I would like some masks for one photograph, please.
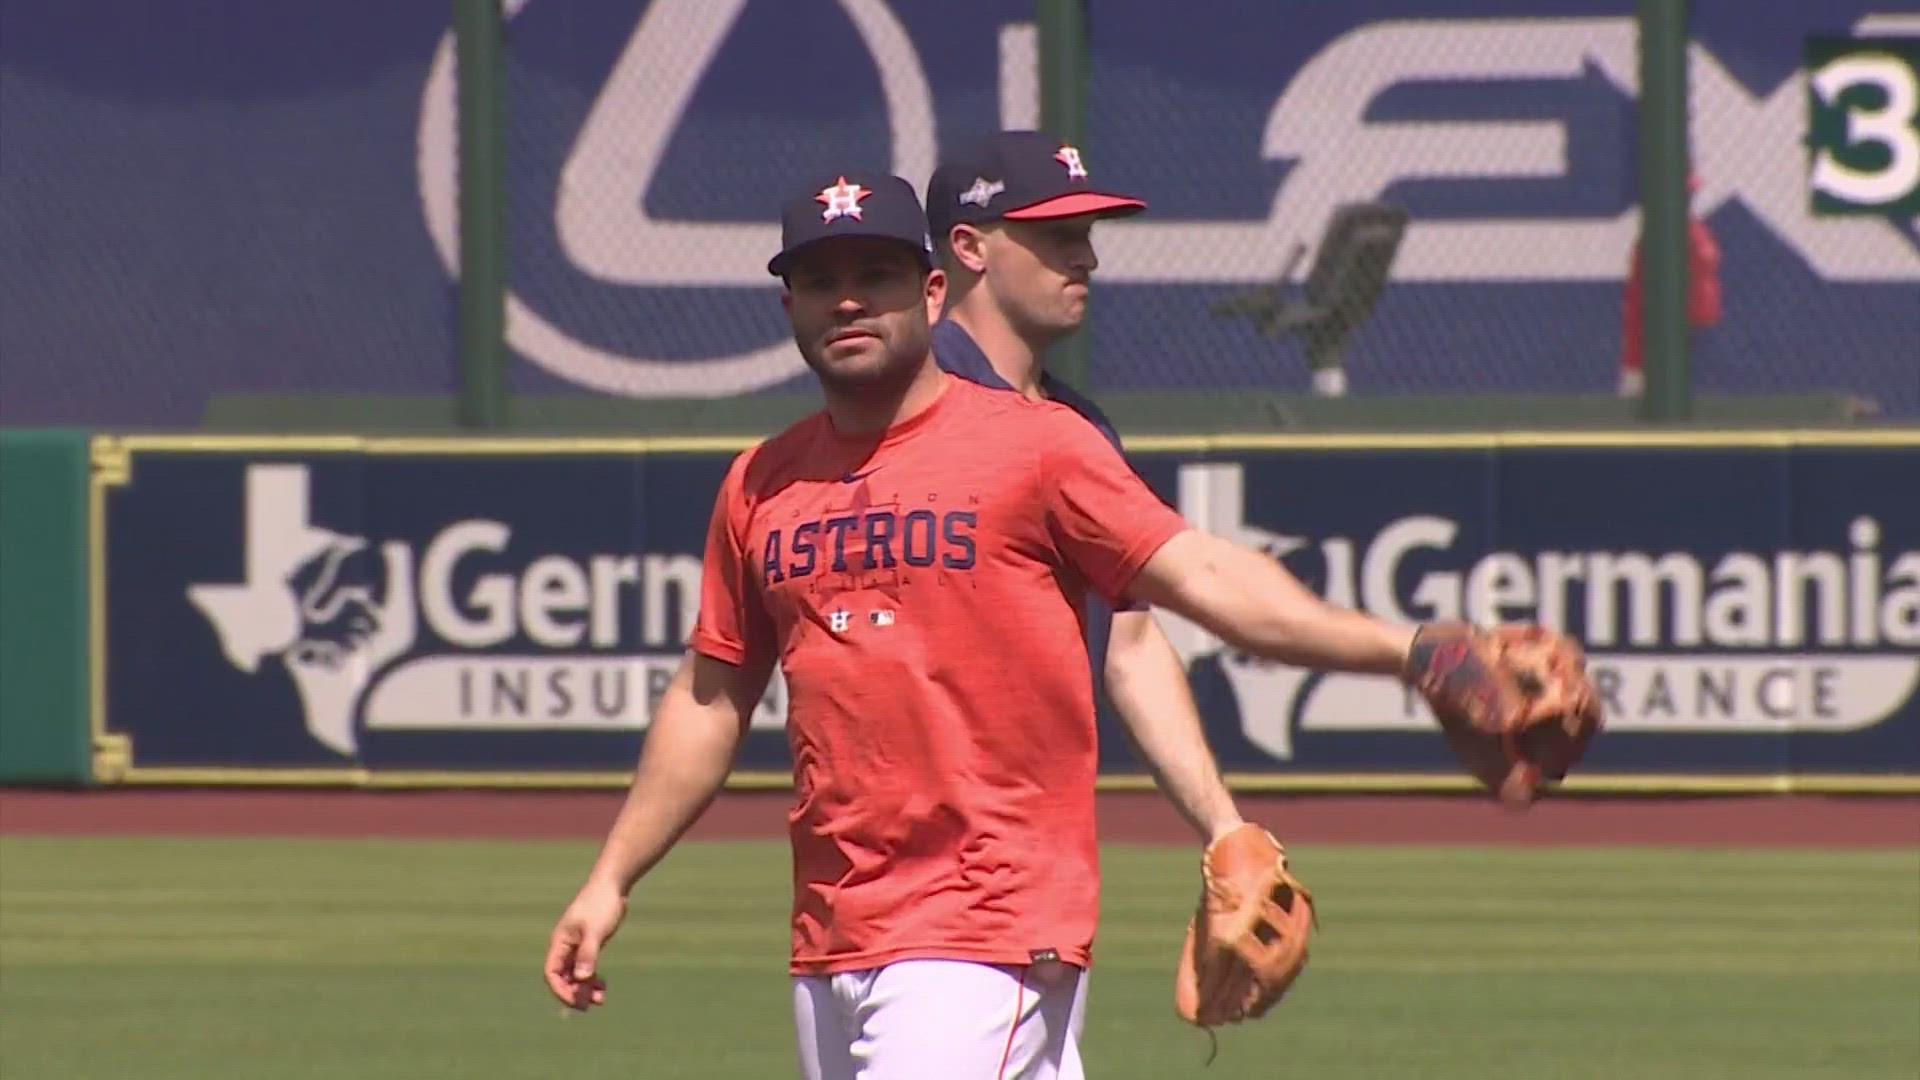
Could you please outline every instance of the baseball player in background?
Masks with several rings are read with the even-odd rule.
[[[1043,132],[1022,130],[990,135],[936,169],[928,184],[925,207],[939,266],[948,278],[945,315],[933,330],[934,357],[942,369],[973,382],[1065,405],[1089,423],[1118,451],[1122,440],[1099,406],[1043,369],[1047,351],[1084,324],[1091,275],[1098,265],[1091,234],[1097,220],[1139,213],[1146,205],[1140,198],[1095,189],[1079,151]],[[1204,841],[1213,841],[1243,824],[1209,750],[1181,659],[1146,604],[1130,600],[1111,611],[1097,593],[1086,598],[1090,655],[1127,733],[1173,804]]]
[[[578,1010],[606,1002],[597,958],[623,919],[629,894],[718,793],[776,662],[790,687],[788,729],[794,772],[790,969],[801,1074],[810,1080],[1082,1077],[1074,1025],[1093,948],[1100,885],[1094,814],[1096,759],[1093,687],[1083,635],[1084,596],[1165,605],[1252,654],[1312,668],[1398,676],[1421,686],[1465,686],[1463,701],[1493,700],[1511,684],[1489,685],[1469,648],[1324,602],[1272,559],[1192,528],[1141,481],[1110,442],[1070,408],[954,378],[933,362],[932,336],[949,284],[932,259],[921,202],[905,180],[850,170],[821,178],[783,208],[782,249],[771,261],[799,350],[821,383],[826,407],[733,460],[709,520],[700,611],[685,659],[654,714],[628,795],[587,877],[553,929],[544,972],[553,995]]]

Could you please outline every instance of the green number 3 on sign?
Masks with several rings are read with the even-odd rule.
[[[1907,215],[1920,212],[1920,39],[1854,39],[1810,42],[1808,51],[1810,104],[1809,143],[1813,153],[1810,180],[1815,211],[1821,213]]]

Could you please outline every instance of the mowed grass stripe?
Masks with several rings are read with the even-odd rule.
[[[576,1071],[722,1080],[795,1075],[785,961],[789,861],[781,843],[685,844],[642,889],[605,966],[614,986],[612,1011],[562,1021],[537,980],[546,931],[593,854],[590,843],[0,840],[0,1058],[7,1076],[431,1080],[438,1077],[535,1078]],[[1266,1022],[1227,1031],[1210,1077],[1253,1077],[1300,1071],[1322,1078],[1538,1076],[1556,1078],[1906,1078],[1920,1071],[1920,852],[1301,847],[1294,860],[1322,900],[1323,928],[1301,990]],[[1195,898],[1193,850],[1112,846],[1104,854],[1108,890],[1085,1045],[1091,1076],[1105,1080],[1185,1074],[1206,1059],[1206,1038],[1171,1019],[1170,974],[1179,932]]]

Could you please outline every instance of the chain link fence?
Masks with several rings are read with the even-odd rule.
[[[1352,395],[1452,391],[1613,391],[1620,381],[1628,268],[1638,226],[1637,39],[1629,0],[1358,0],[1333,6],[1230,0],[1173,10],[1160,0],[1103,0],[1090,6],[1088,163],[1094,180],[1147,198],[1146,215],[1102,225],[1089,345],[1093,390],[1304,390],[1341,381]],[[18,257],[0,295],[0,421],[186,424],[232,393],[445,394],[461,386],[457,94],[447,9],[396,9],[376,21],[334,4],[268,16],[239,0],[215,0],[161,20],[130,0],[77,0],[59,5],[11,4],[0,62],[0,237]],[[808,384],[765,266],[777,243],[776,207],[796,182],[837,165],[890,169],[922,184],[942,151],[1038,114],[1032,0],[940,5],[881,0],[517,0],[506,5],[508,340],[516,389],[634,397],[720,398]],[[1818,216],[1810,207],[1808,39],[1920,32],[1920,17],[1876,12],[1886,0],[1799,4],[1693,0],[1691,111],[1696,211],[1713,237],[1719,306],[1692,335],[1694,385],[1705,391],[1838,390],[1876,399],[1892,417],[1920,417],[1920,252],[1911,218]],[[1849,85],[1827,109],[1859,120],[1883,108],[1893,133],[1920,131],[1869,88]],[[1387,208],[1343,254],[1326,241],[1345,207]]]

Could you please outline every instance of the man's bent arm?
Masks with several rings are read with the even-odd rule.
[[[1212,841],[1243,822],[1219,773],[1205,736],[1181,660],[1150,611],[1114,612],[1104,668],[1108,693],[1135,747],[1146,762],[1163,792],[1204,841]]]
[[[1128,591],[1134,596],[1179,613],[1246,653],[1310,669],[1396,675],[1403,672],[1416,627],[1389,623],[1362,612],[1329,604],[1301,583],[1277,561],[1267,555],[1191,527],[1164,543],[1139,571]]]
[[[734,666],[690,650],[664,693],[650,725],[630,789],[588,879],[611,885],[624,895],[659,862],[710,803],[725,782],[739,744],[772,673],[768,663]]]

